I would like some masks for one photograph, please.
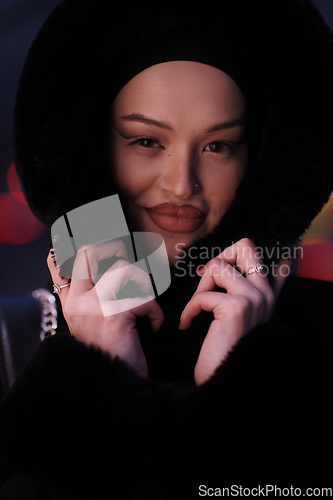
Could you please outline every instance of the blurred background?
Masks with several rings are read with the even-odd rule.
[[[50,279],[46,264],[46,259],[50,246],[50,232],[33,217],[20,190],[13,163],[11,135],[13,106],[20,73],[29,48],[44,20],[59,0],[0,0],[0,170],[0,297],[21,296],[31,292],[37,288],[50,286]],[[333,281],[333,196],[330,201],[317,217],[302,239],[303,255],[296,263],[292,273],[305,277]],[[314,0],[329,25],[333,31],[333,0]],[[51,189],[49,195],[53,196]]]

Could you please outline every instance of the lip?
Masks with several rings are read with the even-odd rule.
[[[163,229],[173,232],[189,232],[193,231],[203,224],[206,216],[202,211],[191,205],[186,205],[179,206],[172,203],[166,203],[150,207],[145,207],[146,210],[153,222]]]

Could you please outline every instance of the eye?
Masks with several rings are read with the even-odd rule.
[[[131,144],[137,144],[142,147],[147,148],[155,148],[160,147],[160,144],[155,140],[151,138],[148,138],[144,137],[131,142]]]
[[[227,152],[230,150],[232,150],[231,146],[221,141],[214,141],[205,146],[204,151],[209,151],[215,153],[222,153]]]

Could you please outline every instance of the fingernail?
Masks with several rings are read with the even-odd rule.
[[[55,266],[57,266],[56,262],[56,258],[55,253],[53,248],[51,248],[50,253],[52,260]]]
[[[204,271],[205,270],[205,266],[203,265],[199,265],[201,266],[198,266],[197,270],[197,274],[202,274]]]

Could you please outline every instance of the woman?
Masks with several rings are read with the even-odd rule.
[[[281,2],[274,8],[261,1],[251,8],[247,2],[223,2],[223,15],[204,21],[200,9],[189,12],[180,5],[173,15],[170,6],[134,7],[125,13],[104,1],[97,2],[68,0],[58,6],[44,25],[29,54],[17,96],[14,131],[16,163],[25,193],[33,212],[49,226],[69,211],[104,197],[119,194],[130,231],[155,232],[163,236],[171,268],[171,285],[166,292],[118,314],[101,315],[104,300],[117,302],[117,292],[126,280],[135,281],[148,297],[148,275],[128,265],[127,249],[115,240],[77,251],[71,283],[59,274],[52,250],[47,260],[54,285],[62,286],[59,296],[72,337],[65,331],[45,340],[1,406],[1,455],[10,476],[2,491],[3,497],[24,487],[26,498],[191,498],[220,495],[223,487],[252,488],[267,485],[277,488],[329,487],[332,480],[327,452],[332,444],[331,415],[326,395],[331,388],[329,361],[331,346],[328,315],[309,292],[294,285],[290,277],[272,318],[275,303],[288,273],[298,239],[329,196],[333,186],[330,143],[333,75],[331,34],[311,2]],[[94,287],[96,264],[103,257],[119,258]],[[291,298],[296,290],[310,314],[305,315]],[[83,279],[78,271],[88,262],[89,278]],[[258,19],[264,14],[267,25]]]

